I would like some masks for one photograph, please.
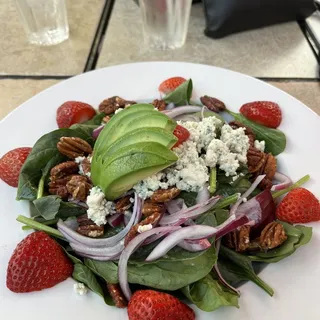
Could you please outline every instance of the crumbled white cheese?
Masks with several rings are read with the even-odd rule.
[[[243,198],[242,200],[244,203],[247,202],[247,198]]]
[[[265,148],[265,142],[264,140],[260,141],[256,140],[254,142],[254,147],[259,150],[263,152],[264,152]]]
[[[87,202],[88,208],[87,213],[89,218],[99,226],[106,224],[107,220],[106,221],[106,216],[114,214],[116,212],[114,203],[105,199],[105,195],[99,187],[92,187],[94,188],[90,189],[90,193],[87,198]]]
[[[124,110],[124,108],[118,108],[114,113],[116,114]]]
[[[130,197],[129,201],[131,202],[129,203],[134,203],[135,201],[133,197]]]
[[[87,294],[88,290],[86,286],[82,283],[78,282],[74,284],[74,290],[77,294],[82,295],[83,295]]]
[[[152,225],[153,224],[146,224],[148,225],[139,226],[137,230],[139,232],[137,233],[141,233],[151,230],[153,228]]]
[[[84,175],[83,166],[82,168],[82,163],[85,159],[85,157],[84,156],[80,156],[76,158],[75,157],[75,162],[77,163],[79,168],[79,172],[77,172],[81,175]]]
[[[206,150],[211,141],[215,138],[218,130],[222,124],[221,120],[215,117],[205,117],[201,122],[185,121],[176,122],[186,128],[190,132],[190,136],[189,140],[195,142],[197,147],[197,151],[200,153],[202,149]]]

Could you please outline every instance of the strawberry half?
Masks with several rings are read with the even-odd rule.
[[[158,90],[163,93],[166,94],[170,93],[171,92],[181,85],[183,83],[187,80],[186,79],[182,77],[172,77],[162,82],[159,86]]]
[[[59,128],[68,128],[72,125],[78,123],[82,123],[89,120],[95,116],[96,112],[94,108],[89,104],[77,101],[68,101],[64,103],[57,109],[56,120]]]
[[[59,244],[42,231],[32,233],[19,243],[14,251],[9,263],[7,270],[7,275],[6,286],[12,291],[18,293],[36,291],[52,287],[71,276],[73,271],[73,265],[69,259],[67,258]]]
[[[159,292],[152,290],[139,290],[134,293],[129,303],[128,308],[128,312],[129,320],[188,320],[194,320],[195,316],[194,311],[188,306],[175,297],[170,295],[166,293]]]
[[[306,223],[320,220],[320,207],[319,200],[308,190],[304,188],[298,188],[289,192],[283,199],[279,205],[276,210],[276,215],[279,220],[285,221],[291,223]]]
[[[22,167],[26,159],[31,152],[32,148],[26,147],[18,148],[12,150],[8,152],[0,158],[0,178],[9,185],[13,187],[17,187],[18,185],[19,175]]]
[[[256,102],[245,103],[240,109],[240,113],[248,119],[267,127],[273,128],[277,128],[280,124],[282,120],[282,115],[281,110],[278,104],[274,102],[268,101],[254,101]]]

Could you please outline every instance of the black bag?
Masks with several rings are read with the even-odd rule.
[[[205,34],[210,37],[215,38],[219,38],[227,35],[233,33],[265,26],[278,23],[294,20],[301,20],[312,14],[315,10],[315,6],[313,0],[203,0],[206,22]]]

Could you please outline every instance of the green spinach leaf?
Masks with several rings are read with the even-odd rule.
[[[92,134],[94,129],[95,129],[99,126],[97,125],[93,125],[79,124],[75,124],[70,127],[70,128],[83,136],[87,138],[84,139],[90,144],[93,145],[95,140],[93,138]]]
[[[48,221],[57,217],[65,219],[69,217],[78,216],[86,213],[85,209],[81,207],[71,203],[65,202],[59,197],[55,195],[50,195],[35,200],[33,201],[34,207],[32,211],[32,217],[41,216]]]
[[[93,125],[100,126],[102,122],[102,120],[106,115],[103,111],[102,113],[98,113],[91,119],[81,124],[86,125]]]
[[[238,296],[227,288],[222,285],[219,281],[213,278],[211,274],[208,275],[196,282],[184,287],[181,290],[186,297],[200,309],[207,312],[211,312],[217,309],[222,306],[233,306],[239,308],[238,300]]]
[[[114,305],[112,298],[107,294],[105,294],[100,285],[94,274],[89,268],[82,264],[76,263],[74,267],[74,270],[72,276],[74,279],[85,284],[89,289],[96,293],[101,297],[103,298],[107,305]]]
[[[242,179],[235,185],[231,185],[228,183],[220,183],[218,180],[218,184],[217,189],[215,194],[218,195],[224,196],[225,197],[230,196],[236,193],[244,194],[245,190],[246,192],[251,185],[251,183],[246,179]]]
[[[255,252],[255,254],[249,255],[248,258],[252,261],[268,263],[275,263],[289,256],[295,252],[297,248],[308,243],[311,239],[312,235],[312,228],[300,225],[294,226],[284,222],[277,221],[283,225],[287,236],[288,236],[287,240],[279,247],[265,252]]]
[[[187,207],[190,207],[195,205],[196,204],[197,192],[189,192],[183,191],[179,194],[179,198],[182,198],[184,201]]]
[[[219,268],[225,280],[232,284],[237,284],[242,281],[250,280],[260,287],[265,291],[271,296],[273,296],[274,292],[272,288],[256,275],[252,266],[251,260],[246,256],[229,249],[221,244],[220,253],[218,263]]]
[[[263,126],[249,120],[242,115],[234,112],[228,111],[236,120],[251,128],[255,132],[257,140],[264,140],[266,144],[266,152],[270,152],[275,156],[281,153],[285,150],[286,144],[286,137],[284,133],[278,129],[274,129]]]
[[[183,105],[190,104],[190,99],[192,94],[193,86],[191,78],[183,83],[173,91],[164,97],[164,101],[167,103],[173,103],[177,106],[181,106]]]
[[[78,137],[87,140],[88,136],[77,130],[65,129],[58,129],[42,136],[34,145],[31,152],[23,166],[20,173],[17,195],[17,200],[27,200],[32,201],[37,198],[38,183],[42,176],[47,176],[51,168],[59,163],[67,160],[67,158],[58,151],[56,146],[61,137],[65,136],[70,137]]]
[[[219,225],[226,221],[229,217],[229,210],[223,209],[215,209],[215,215],[217,223],[217,225]]]

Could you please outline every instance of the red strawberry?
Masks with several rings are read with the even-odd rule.
[[[194,320],[195,316],[194,311],[188,306],[183,303],[178,299],[166,293],[159,292],[152,290],[139,290],[134,293],[129,303],[128,308],[128,312],[129,320],[174,320]]]
[[[82,123],[93,118],[96,114],[95,109],[90,105],[86,103],[75,101],[67,101],[60,106],[57,111],[56,120],[59,128],[68,128],[72,125],[76,123]]]
[[[240,113],[250,120],[265,126],[272,128],[277,128],[280,124],[282,119],[282,115],[281,110],[278,104],[270,101],[255,101],[257,102],[252,102],[244,104],[240,109]]]
[[[276,215],[279,220],[285,221],[291,223],[306,223],[320,220],[320,206],[319,201],[309,190],[302,188],[298,188],[289,192],[284,198],[279,205],[276,210]]]
[[[24,147],[20,148],[16,148],[8,152],[0,158],[0,178],[9,185],[13,187],[17,187],[19,178],[20,171],[25,161],[32,149],[28,147]]]
[[[167,94],[173,91],[174,90],[184,82],[186,81],[186,79],[181,77],[172,77],[162,82],[159,86],[158,90],[163,93],[166,94]]]
[[[7,273],[7,279],[6,283],[8,288],[12,291],[18,293],[36,291],[52,287],[53,286],[68,278],[73,273],[73,265],[64,253],[62,249],[57,242],[52,239],[45,233],[41,231],[33,232],[18,244],[9,262]]]

